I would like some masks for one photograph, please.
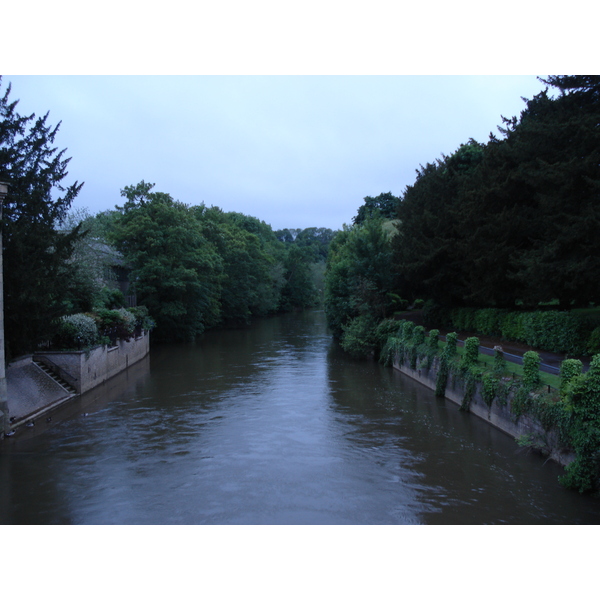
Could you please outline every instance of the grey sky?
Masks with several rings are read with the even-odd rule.
[[[501,116],[517,116],[524,107],[521,97],[531,98],[545,86],[532,76],[52,76],[3,76],[3,87],[12,82],[12,99],[19,99],[20,114],[50,112],[50,123],[62,123],[56,142],[72,159],[69,168],[69,184],[76,179],[86,183],[73,207],[86,207],[93,213],[121,204],[120,189],[143,180],[156,183],[155,190],[166,192],[184,203],[216,205],[227,211],[239,211],[266,221],[275,229],[317,226],[337,229],[351,221],[364,197],[390,191],[397,196],[414,181],[416,168],[454,150],[471,137],[484,143],[501,122]]]

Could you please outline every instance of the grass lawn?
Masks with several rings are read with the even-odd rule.
[[[560,376],[540,371],[540,379],[542,384],[558,390],[560,385]],[[505,367],[506,374],[513,374],[519,377],[523,377],[523,366],[509,361],[505,360],[506,369]],[[479,353],[478,364],[480,364],[491,369],[493,368],[494,357],[485,354]],[[464,352],[464,346],[457,346],[457,355],[462,356]],[[439,341],[439,347],[443,349],[447,342]]]

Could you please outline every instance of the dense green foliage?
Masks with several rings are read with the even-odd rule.
[[[502,119],[499,136],[492,135],[485,145],[471,139],[454,153],[419,168],[415,182],[398,199],[390,194],[366,198],[351,228],[345,228],[332,242],[326,277],[326,310],[330,327],[346,349],[370,348],[377,355],[377,341],[366,325],[369,320],[384,323],[387,315],[424,297],[426,323],[430,326],[451,326],[459,330],[519,341],[540,349],[572,354],[595,353],[600,349],[600,325],[591,315],[600,300],[600,119],[600,76],[552,76],[542,81],[560,91],[553,97],[547,89],[528,101],[519,118]],[[387,341],[381,345],[380,362],[389,365],[394,361],[415,368],[429,368],[437,360],[437,395],[444,395],[450,374],[463,382],[465,393],[461,408],[467,411],[478,386],[489,408],[495,401],[509,409],[515,421],[525,414],[538,419],[546,430],[559,431],[562,444],[575,451],[576,460],[567,467],[562,483],[583,492],[600,490],[600,355],[594,356],[590,370],[582,375],[580,361],[563,363],[560,397],[540,388],[539,355],[532,351],[525,354],[522,378],[507,378],[501,348],[488,367],[477,356],[477,338],[467,339],[460,361],[456,355],[456,337],[450,334],[444,350],[433,359],[433,343],[427,344],[422,328],[406,322],[391,328]],[[393,226],[393,234],[381,237],[383,215]],[[545,440],[532,441],[536,448],[544,449]]]
[[[499,336],[507,340],[520,342],[544,350],[574,354],[582,354],[589,351],[593,343],[592,336],[598,317],[566,311],[546,310],[523,312],[492,308],[479,309],[463,307],[436,311],[433,317],[428,317],[427,322],[431,325],[451,327],[461,331],[471,331],[483,335]]]
[[[565,395],[568,387],[571,382],[576,376],[581,375],[583,366],[582,362],[577,359],[566,359],[561,363],[560,376],[561,381],[560,390],[561,396]]]
[[[252,317],[313,306],[322,301],[325,261],[333,231],[323,228],[294,229],[290,240],[279,240],[269,225],[256,218],[211,207],[185,205],[165,193],[153,191],[153,184],[144,182],[123,188],[124,206],[92,216],[87,211],[67,212],[82,185],[75,183],[67,188],[62,186],[69,160],[53,146],[58,127],[50,128],[45,118],[21,117],[9,99],[10,85],[0,100],[0,180],[11,183],[2,221],[5,269],[5,318],[7,358],[35,350],[40,343],[87,345],[92,336],[88,314],[95,314],[100,338],[129,335],[116,320],[111,327],[108,322],[127,301],[117,286],[116,273],[125,277],[130,273],[129,293],[146,306],[138,320],[150,329],[156,320],[156,338],[166,340],[190,340],[209,327],[246,325]],[[124,290],[128,282],[120,278]]]
[[[368,196],[364,198],[364,202],[359,208],[357,214],[353,219],[353,224],[362,224],[368,219],[380,217],[386,220],[393,220],[397,219],[397,214],[399,198],[389,193],[383,193],[375,197]]]
[[[394,238],[394,264],[405,280],[401,295],[429,298],[444,306],[514,307],[517,301],[529,307],[556,299],[562,308],[597,301],[600,294],[600,238],[595,234],[600,224],[600,213],[597,209],[600,189],[600,76],[578,78],[549,78],[548,84],[563,85],[565,92],[554,99],[545,91],[528,101],[519,119],[504,119],[500,137],[491,136],[486,145],[471,140],[452,155],[420,168],[415,183],[407,188],[399,203],[398,213],[404,235]]]
[[[185,205],[175,201],[167,194],[150,191],[153,185],[142,182],[136,186],[128,186],[121,193],[128,201],[120,208],[121,214],[110,235],[116,246],[133,268],[135,287],[139,301],[147,306],[157,323],[157,333],[174,340],[192,339],[206,327],[217,323],[219,319],[219,289],[222,266],[221,260],[214,247],[202,234],[199,222]]]
[[[430,368],[435,364],[437,370],[436,396],[444,396],[450,375],[462,383],[465,391],[460,410],[468,410],[478,388],[484,402],[490,409],[495,401],[501,406],[508,406],[513,420],[517,421],[526,414],[538,421],[547,433],[557,433],[559,444],[575,453],[575,459],[565,469],[565,474],[559,479],[563,485],[581,492],[600,492],[600,354],[593,357],[588,371],[583,374],[581,360],[564,360],[561,366],[560,392],[547,392],[540,382],[540,356],[534,351],[527,352],[524,356],[522,378],[504,377],[506,366],[501,349],[497,347],[491,365],[485,366],[477,352],[478,340],[474,337],[466,339],[462,359],[458,356],[456,348],[457,333],[448,333],[446,346],[440,352],[431,341],[438,333],[433,329],[426,339],[422,328],[409,321],[392,322],[388,324],[384,321],[388,337],[381,350],[380,362],[389,367],[395,360],[399,365],[406,364],[412,368]],[[520,439],[519,444],[544,452],[549,452],[545,435],[530,434]],[[362,336],[374,335],[365,330]]]
[[[339,232],[331,242],[325,281],[325,309],[329,326],[336,337],[341,337],[345,328],[351,320],[364,315],[371,315],[377,322],[387,317],[393,310],[395,299],[393,292],[395,285],[395,278],[392,267],[391,240],[393,236],[384,226],[384,221],[380,218],[372,218]]]
[[[557,420],[562,430],[563,436],[576,452],[576,459],[566,467],[565,474],[561,479],[562,483],[568,487],[584,492],[598,492],[600,488],[600,355],[596,355],[591,361],[590,368],[586,373],[573,377],[566,388],[564,403],[560,403],[561,411]]]
[[[127,341],[133,338],[135,334],[143,329],[150,330],[153,326],[153,321],[148,318],[146,307],[136,307],[128,310],[123,308],[112,310],[99,308],[89,313],[78,313],[65,316],[60,319],[57,333],[53,337],[51,347],[57,350],[86,350],[101,344],[108,344],[115,345],[118,340]]]
[[[74,303],[81,301],[82,290],[78,285],[76,267],[71,260],[74,245],[82,235],[78,227],[66,233],[57,228],[64,219],[71,204],[83,185],[76,182],[67,187],[62,183],[68,174],[67,169],[69,161],[54,145],[59,126],[51,127],[48,123],[48,114],[37,119],[35,115],[21,116],[16,110],[18,101],[9,101],[10,84],[0,99],[0,180],[10,183],[9,192],[4,204],[2,223],[4,274],[4,295],[6,355],[8,359],[33,350],[57,331],[60,317],[70,312]]]
[[[254,217],[232,212],[227,213],[217,207],[191,206],[175,200],[167,193],[153,191],[154,185],[143,181],[134,186],[127,186],[121,192],[127,201],[110,216],[105,213],[98,215],[99,223],[95,225],[119,251],[131,269],[131,284],[139,302],[147,306],[156,323],[155,338],[159,340],[180,341],[191,340],[208,328],[216,326],[237,326],[247,324],[253,317],[313,306],[320,302],[318,263],[324,263],[322,255],[327,237],[326,231],[314,229],[301,231],[297,236],[303,243],[286,243],[279,240],[269,225]]]

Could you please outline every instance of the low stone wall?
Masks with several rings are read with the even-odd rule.
[[[34,358],[43,362],[53,369],[80,394],[85,392],[104,382],[143,358],[149,353],[149,333],[145,331],[143,336],[127,341],[119,341],[116,347],[99,346],[87,351],[37,352]]]
[[[526,415],[521,415],[517,420],[510,409],[511,399],[510,397],[504,406],[494,401],[490,407],[484,402],[481,390],[481,383],[478,383],[474,396],[469,406],[469,411],[475,415],[516,439],[525,435],[531,435],[543,440],[550,453],[550,458],[562,465],[568,465],[574,458],[574,454],[559,446],[557,433],[551,431],[547,432],[538,420]],[[406,364],[400,365],[398,361],[394,361],[394,368],[429,388],[435,392],[439,363],[439,359],[435,359],[431,369],[412,369]],[[445,398],[460,406],[465,395],[464,383],[450,374],[445,393]]]

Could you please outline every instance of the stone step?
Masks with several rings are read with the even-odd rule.
[[[63,379],[54,371],[48,366],[44,363],[38,360],[34,359],[33,363],[41,369],[71,394],[76,394],[76,390],[68,383]]]

